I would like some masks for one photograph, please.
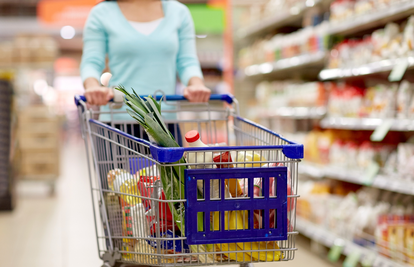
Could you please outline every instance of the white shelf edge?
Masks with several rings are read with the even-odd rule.
[[[272,112],[264,116],[264,117],[273,118],[282,118],[303,119],[319,119],[323,118],[326,114],[326,108],[324,107],[282,107],[276,109]]]
[[[298,229],[299,233],[328,247],[332,247],[335,241],[341,239],[344,243],[344,247],[342,253],[347,256],[348,255],[356,250],[361,251],[361,257],[368,256],[374,254],[376,258],[375,261],[378,266],[387,267],[408,267],[408,265],[395,262],[390,259],[378,254],[377,252],[368,248],[359,245],[351,241],[344,239],[329,231],[322,227],[316,225],[301,218],[296,218],[296,229]]]
[[[386,120],[392,120],[392,125],[390,129],[392,131],[414,131],[414,120],[406,119],[398,119],[394,118],[390,119],[372,118],[358,118],[336,117],[327,117],[322,120],[320,124],[322,128],[335,129],[361,130],[375,130],[379,126]]]
[[[325,177],[343,181],[358,184],[365,185],[367,184],[363,181],[364,176],[363,172],[357,171],[351,171],[348,169],[330,166],[320,166],[302,162],[299,167],[299,174],[303,175],[307,175],[318,178],[323,178]],[[399,193],[410,195],[414,195],[414,182],[410,182],[402,179],[398,179],[398,174],[390,175],[380,174],[375,177],[371,186],[377,188]]]
[[[385,6],[381,8],[376,10],[372,10],[369,14],[365,13],[358,16],[352,17],[347,21],[342,21],[330,26],[330,28],[327,33],[331,35],[336,35],[344,33],[351,34],[377,26],[380,24],[384,24],[404,16],[407,15],[413,14],[414,8],[414,1],[410,0],[411,1],[401,1],[398,3],[391,6]],[[391,18],[388,21],[387,18]]]
[[[254,76],[266,74],[275,73],[279,71],[282,71],[294,68],[303,67],[311,64],[315,64],[319,63],[323,64],[327,53],[323,51],[321,51],[311,54],[307,54],[285,59],[278,60],[272,63],[265,63],[252,65],[244,69],[244,74],[247,76]]]
[[[324,69],[319,73],[319,77],[321,81],[333,80],[337,79],[355,77],[362,76],[384,72],[388,72],[392,70],[395,66],[403,60],[408,60],[408,68],[414,68],[414,57],[403,57],[405,58],[391,59],[383,60],[362,65],[357,67],[351,68]]]

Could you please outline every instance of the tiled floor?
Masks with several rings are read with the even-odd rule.
[[[103,264],[98,258],[94,227],[85,153],[83,143],[75,140],[65,145],[62,154],[61,176],[57,185],[56,196],[50,198],[47,194],[47,186],[35,183],[20,183],[18,189],[19,197],[16,209],[10,213],[0,213],[0,266],[6,267],[99,267]],[[331,266],[325,261],[315,256],[309,251],[300,246],[295,261],[284,263],[279,263],[285,266],[315,266],[320,267]],[[256,264],[264,267],[274,265],[274,263]]]

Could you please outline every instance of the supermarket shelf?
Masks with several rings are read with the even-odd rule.
[[[254,76],[266,74],[275,73],[283,71],[295,69],[304,68],[315,65],[322,67],[324,65],[326,56],[326,52],[317,52],[317,53],[302,55],[295,57],[279,60],[272,63],[266,63],[254,65],[248,66],[250,67],[245,68],[244,72],[246,76]]]
[[[322,2],[322,0],[308,0],[300,5],[294,6],[288,10],[284,10],[280,12],[278,12],[272,16],[263,19],[258,22],[246,27],[242,28],[237,32],[236,37],[241,39],[250,37],[258,35],[270,30],[285,26],[300,20],[308,9]]]
[[[303,175],[307,175],[318,178],[323,178],[325,177],[343,181],[357,184],[366,185],[364,174],[362,171],[354,170],[354,169],[312,164],[304,162],[302,162],[298,172]],[[410,195],[414,195],[414,182],[409,182],[409,181],[400,179],[398,175],[390,175],[378,174],[374,179],[371,185],[373,187],[386,190]]]
[[[320,124],[322,128],[333,129],[359,130],[375,130],[379,126],[383,124],[387,120],[391,120],[391,126],[390,131],[414,131],[414,120],[404,119],[391,119],[369,118],[354,118],[338,117],[340,118],[332,117],[327,117],[322,120]]]
[[[369,29],[377,27],[384,25],[389,22],[404,18],[409,16],[414,13],[414,1],[411,0],[407,1],[403,1],[390,7],[386,6],[380,9],[374,10],[366,15],[366,13],[358,16],[353,17],[348,21],[342,21],[335,24],[331,26],[328,32],[332,35],[349,35],[353,34]]]
[[[282,107],[276,109],[272,112],[267,115],[270,118],[276,118],[297,119],[320,119],[324,117],[327,111],[325,107],[310,107],[312,108],[306,107]]]
[[[384,60],[363,65],[354,68],[338,69],[325,69],[320,72],[319,77],[322,81],[331,80],[354,77],[362,76],[380,73],[385,72],[389,72],[397,65],[403,61],[408,60],[408,69],[414,69],[414,57],[408,57],[406,58],[392,59],[388,60]]]
[[[297,218],[296,227],[301,234],[326,246],[331,247],[335,244],[341,243],[343,245],[343,249],[342,254],[349,255],[358,250],[361,254],[361,259],[368,257],[375,257],[373,264],[373,266],[390,267],[408,267],[408,265],[395,262],[390,259],[378,254],[375,250],[369,249],[356,244],[351,241],[342,238],[323,227],[316,225],[315,224],[300,218]]]

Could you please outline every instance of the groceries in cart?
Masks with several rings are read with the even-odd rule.
[[[90,139],[96,150],[93,155],[96,168],[104,179],[97,183],[105,204],[99,207],[102,221],[106,248],[100,246],[100,250],[110,252],[116,250],[120,252],[121,261],[140,264],[155,265],[174,263],[209,264],[229,262],[250,262],[292,260],[294,249],[291,220],[295,218],[293,184],[298,179],[293,180],[291,171],[299,161],[300,155],[292,160],[282,153],[283,145],[297,145],[234,115],[235,123],[243,123],[243,130],[238,133],[244,136],[236,142],[237,146],[230,146],[215,138],[196,122],[197,126],[177,124],[178,132],[171,133],[161,114],[162,97],[158,103],[152,96],[140,97],[136,93],[130,94],[122,87],[118,88],[125,96],[124,102],[128,107],[127,112],[147,134],[149,141],[138,139],[129,133],[128,129],[137,132],[134,124],[126,124],[117,129],[97,121],[85,119]],[[186,148],[179,146],[182,137]],[[180,130],[186,131],[185,136],[181,136]],[[265,148],[266,141],[271,145]],[[229,118],[221,119],[227,123]],[[215,125],[207,120],[206,124]]]

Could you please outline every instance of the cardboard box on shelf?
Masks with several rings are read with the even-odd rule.
[[[19,147],[23,150],[34,150],[53,149],[57,149],[59,145],[58,135],[57,134],[39,133],[34,134],[34,133],[29,134],[23,133],[19,133]]]

